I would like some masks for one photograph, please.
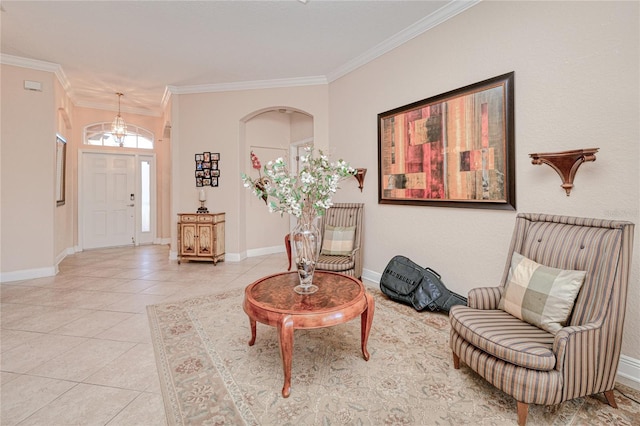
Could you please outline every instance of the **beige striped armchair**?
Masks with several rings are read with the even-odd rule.
[[[355,226],[355,232],[353,246],[353,250],[347,255],[332,255],[320,254],[317,263],[316,270],[322,270],[343,273],[354,277],[360,279],[362,275],[363,263],[362,241],[363,237],[363,217],[364,203],[335,203],[321,218],[318,226],[322,234],[322,238],[324,241],[325,233],[325,225],[344,227]],[[291,268],[291,246],[289,238],[289,233],[285,237],[285,242],[289,263],[289,271]]]
[[[518,214],[501,286],[472,289],[468,295],[468,306],[454,306],[450,312],[451,333],[450,338],[454,368],[459,369],[461,361],[497,388],[514,397],[517,402],[518,424],[525,425],[528,412],[528,404],[554,405],[575,398],[602,392],[610,405],[617,408],[613,393],[620,354],[633,240],[633,224],[629,222],[536,214]],[[587,271],[567,320],[555,330],[548,331],[504,311],[505,302],[500,303],[504,294],[510,290],[516,274],[512,260],[514,251],[540,265],[565,271]]]

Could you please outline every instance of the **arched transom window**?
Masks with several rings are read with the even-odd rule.
[[[84,144],[98,146],[119,147],[120,145],[111,132],[111,122],[104,122],[90,125],[85,128]],[[123,140],[123,147],[131,148],[150,149],[154,149],[154,137],[153,133],[143,128],[131,124],[127,124],[127,133]]]

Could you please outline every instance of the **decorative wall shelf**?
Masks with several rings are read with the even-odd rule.
[[[358,182],[359,188],[362,193],[363,189],[363,188],[365,177],[367,170],[366,168],[357,168],[354,174],[354,176]]]
[[[567,197],[569,196],[572,188],[575,175],[580,165],[585,162],[596,161],[595,153],[598,152],[599,148],[590,148],[588,149],[572,150],[553,153],[533,153],[528,155],[532,158],[532,164],[536,165],[543,164],[547,164],[553,168],[560,176],[563,182],[561,186],[565,189]]]

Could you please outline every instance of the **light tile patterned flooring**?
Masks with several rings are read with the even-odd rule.
[[[169,247],[156,245],[86,251],[69,256],[60,263],[60,273],[53,277],[4,283],[0,286],[1,312],[0,351],[0,425],[162,425],[166,423],[145,306],[243,287],[263,276],[286,270],[287,261],[285,253],[251,258],[238,262],[205,263],[197,262],[179,264],[169,260]]]

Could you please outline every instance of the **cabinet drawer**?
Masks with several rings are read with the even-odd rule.
[[[210,223],[213,222],[213,217],[212,215],[204,214],[200,214],[197,218],[198,222],[206,222]]]
[[[182,222],[194,222],[198,221],[198,215],[194,214],[182,214],[180,215],[179,215],[181,223]]]

